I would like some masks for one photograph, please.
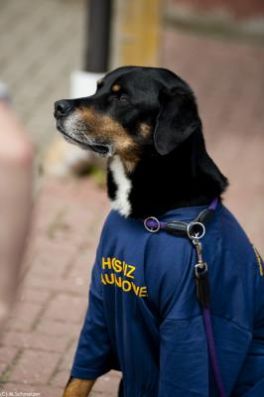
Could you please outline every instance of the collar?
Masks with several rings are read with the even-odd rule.
[[[174,235],[186,235],[190,238],[195,235],[202,239],[205,233],[205,228],[204,224],[210,220],[218,206],[220,199],[215,197],[208,207],[204,206],[196,207],[188,207],[170,211],[167,213],[160,219],[152,216],[145,219],[144,221],[144,225],[147,231],[152,233],[156,233],[162,230]],[[176,220],[179,219],[185,219],[180,215],[184,214],[186,218],[191,219],[191,221],[184,220]],[[170,220],[171,216],[175,219]]]

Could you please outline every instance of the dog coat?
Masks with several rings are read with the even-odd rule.
[[[123,396],[128,397],[212,397],[217,395],[211,370],[201,308],[197,300],[193,271],[196,260],[195,250],[188,238],[172,236],[163,231],[153,234],[146,231],[141,221],[122,217],[117,211],[111,211],[103,228],[92,274],[88,309],[80,337],[71,373],[72,377],[83,379],[95,379],[113,368],[123,372]],[[222,204],[218,204],[213,219],[206,225],[207,233],[203,239],[204,257],[208,264],[211,295],[211,305],[213,328],[219,364],[227,396],[264,397],[264,273],[262,260],[233,216]],[[205,206],[178,209],[170,211],[159,219],[163,221],[176,220],[192,221]]]

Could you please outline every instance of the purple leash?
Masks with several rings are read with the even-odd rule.
[[[183,236],[188,237],[194,246],[196,251],[198,261],[195,266],[194,269],[196,285],[198,299],[202,308],[203,319],[208,348],[208,351],[215,383],[218,391],[219,397],[226,397],[225,390],[218,361],[211,317],[211,313],[209,305],[210,301],[209,292],[208,264],[204,261],[202,253],[202,245],[200,240],[204,237],[206,231],[204,223],[209,220],[216,209],[218,204],[218,198],[215,198],[208,207],[208,208],[204,210],[192,221],[188,223],[181,221],[162,222],[154,217],[150,217],[144,220],[144,227],[150,232],[155,233],[164,230],[174,235]]]
[[[223,382],[219,366],[218,361],[215,343],[212,326],[211,315],[211,313],[209,307],[203,307],[202,309],[203,313],[203,317],[205,330],[207,339],[208,349],[213,372],[214,376],[215,383],[220,397],[224,397],[226,396]]]

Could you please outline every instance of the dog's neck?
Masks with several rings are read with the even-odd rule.
[[[136,165],[132,172],[127,171],[125,165],[120,156],[116,155],[111,158],[108,165],[108,194],[112,204],[112,208],[116,210],[123,216],[128,217],[143,218],[149,216],[158,216],[172,209],[189,206],[206,205],[216,196],[220,196],[227,186],[227,181],[207,153],[201,136],[198,140],[186,142],[179,149],[167,156],[151,155],[144,156]]]

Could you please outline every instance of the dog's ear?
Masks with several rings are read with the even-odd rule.
[[[172,89],[164,91],[163,89],[160,94],[160,111],[157,118],[154,134],[154,144],[156,149],[159,154],[164,155],[168,154],[189,137],[197,128],[201,128],[201,124],[194,95],[190,89],[183,87],[177,87]]]

